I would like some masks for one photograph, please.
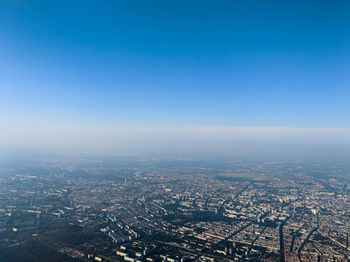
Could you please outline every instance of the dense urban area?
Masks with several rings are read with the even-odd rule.
[[[350,255],[349,242],[350,222],[350,163],[285,161],[272,161],[227,159],[223,160],[157,159],[127,156],[116,158],[73,158],[68,160],[64,158],[3,162],[0,169],[0,261],[201,261],[349,261]]]

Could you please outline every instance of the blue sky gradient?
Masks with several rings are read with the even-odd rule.
[[[153,1],[37,1],[5,0],[0,3],[0,114],[3,126],[15,122],[66,125],[109,127],[218,126],[256,126],[350,128],[350,102],[350,1]]]

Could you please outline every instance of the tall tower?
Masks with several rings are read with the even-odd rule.
[[[125,177],[124,185],[126,186],[127,184],[127,178]]]
[[[36,218],[37,226],[41,225],[40,224],[40,213],[38,213],[36,214]]]
[[[294,199],[293,207],[293,211],[295,214],[295,201]]]

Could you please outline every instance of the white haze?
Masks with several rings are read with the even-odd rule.
[[[87,154],[114,154],[137,153],[175,153],[180,154],[184,153],[229,155],[260,156],[274,155],[279,156],[307,156],[337,158],[348,157],[350,150],[350,128],[300,128],[278,127],[168,127],[146,128],[104,128],[92,127],[40,125],[16,126],[3,127],[0,136],[0,145],[3,149],[16,150],[29,150],[45,152]]]

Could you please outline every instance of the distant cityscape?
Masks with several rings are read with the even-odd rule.
[[[350,261],[349,241],[350,223],[350,163],[322,162],[280,162],[230,159],[222,160],[188,160],[121,157],[107,158],[41,159],[20,164],[12,163],[0,168],[0,261],[294,261]]]
[[[350,262],[350,0],[294,1],[244,1],[138,0],[128,1],[52,0],[0,0],[0,262],[258,262]]]

